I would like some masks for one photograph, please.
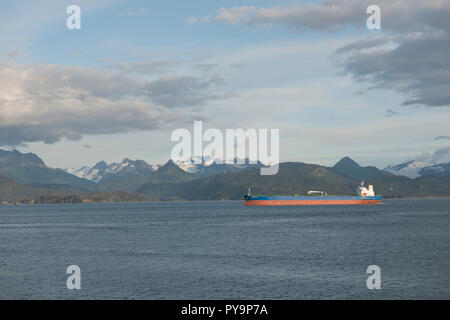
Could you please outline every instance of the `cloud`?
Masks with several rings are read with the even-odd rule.
[[[18,57],[22,55],[22,52],[18,49],[16,49],[5,53],[6,58],[7,57],[14,58]]]
[[[239,69],[247,66],[247,64],[245,63],[234,63],[229,66],[232,68],[234,68]]]
[[[398,113],[398,112],[395,111],[391,109],[387,109],[385,115],[385,117],[391,117],[399,114]]]
[[[208,90],[224,83],[223,79],[218,76],[214,76],[205,80],[192,76],[175,77],[171,76],[164,76],[155,81],[148,84],[146,90],[154,102],[168,107],[183,106],[190,106],[203,105],[206,101],[218,99],[224,99],[228,98],[228,94],[224,93],[218,93]]]
[[[404,105],[450,106],[450,2],[446,0],[431,0],[427,1],[415,0],[378,0],[376,4],[381,8],[381,24],[384,36],[371,36],[348,44],[337,50],[335,58],[343,73],[352,77],[357,81],[369,83],[371,88],[385,88],[397,91],[404,95]],[[256,27],[261,26],[267,27],[281,25],[298,30],[314,30],[318,31],[337,30],[350,25],[362,30],[366,29],[367,7],[374,4],[372,0],[326,0],[319,3],[298,4],[284,7],[278,6],[267,7],[245,6],[219,9],[217,13],[210,21]]]
[[[328,30],[340,28],[349,25],[353,25],[359,28],[366,28],[366,20],[368,16],[366,10],[368,6],[375,3],[371,0],[327,0],[320,3],[306,3],[301,5],[297,4],[288,7],[274,6],[266,8],[259,8],[255,6],[243,6],[228,8],[221,8],[212,20],[232,24],[241,24],[255,26],[280,24],[300,29]],[[447,13],[450,8],[450,4],[445,0],[431,0],[427,1],[415,0],[379,0],[375,2],[381,9],[382,28],[394,31],[410,31],[418,28],[422,30],[424,26],[433,26],[441,29],[448,28],[449,24]]]
[[[433,153],[425,152],[415,157],[415,160],[423,162],[431,163],[435,163],[437,164],[450,162],[450,146],[446,147],[435,150]]]
[[[19,47],[15,49],[4,53],[3,55],[8,58],[17,58],[28,55],[28,50],[24,49],[20,47]]]
[[[351,52],[356,51],[360,51],[364,50],[371,49],[385,45],[389,43],[392,43],[393,39],[390,37],[372,37],[370,38],[361,40],[354,42],[352,42],[336,50],[337,55],[338,54],[342,54]]]
[[[119,13],[119,16],[134,16],[132,17],[141,16],[147,16],[149,13],[146,8],[140,8],[138,9],[126,11],[123,11]]]
[[[417,104],[429,106],[450,106],[450,34],[442,32],[431,32],[395,38],[396,47],[391,49],[379,48],[366,52],[361,49],[354,49],[350,54],[342,54],[346,50],[342,50],[338,53],[339,65],[345,74],[349,75],[359,82],[371,83],[373,87],[393,89],[403,94],[405,98],[403,105],[410,105]],[[354,47],[357,48],[357,43],[353,43]]]
[[[193,65],[193,69],[196,70],[198,70],[204,72],[210,72],[216,70],[219,66],[218,64],[212,63],[201,63]]]
[[[281,24],[299,29],[311,28],[320,30],[333,29],[347,24],[353,22],[365,22],[365,16],[359,18],[354,14],[356,10],[365,13],[364,3],[344,1],[327,1],[323,4],[313,4],[309,3],[302,5],[295,5],[288,7],[283,7],[277,6],[266,8],[258,8],[254,6],[243,6],[219,9],[217,14],[212,20],[218,22],[222,22],[232,24],[242,24],[252,26],[264,26],[277,24]]]
[[[431,155],[431,159],[433,163],[445,163],[450,162],[450,146],[448,147],[446,147],[438,149]]]
[[[353,93],[356,95],[364,95],[368,93],[368,91],[364,89],[359,89]]]
[[[438,136],[433,139],[435,140],[450,140],[450,136]]]
[[[71,66],[49,65],[28,65],[0,62],[0,145],[17,145],[28,142],[43,141],[47,143],[54,143],[62,139],[77,140],[86,135],[121,133],[143,130],[151,130],[172,125],[185,121],[191,121],[195,115],[185,108],[200,107],[210,100],[225,98],[224,94],[216,92],[215,87],[221,83],[221,79],[216,77],[208,78],[200,78],[188,75],[182,76],[161,77],[153,80],[127,76],[107,70]]]
[[[165,59],[166,60],[148,61],[127,63],[114,60],[103,60],[108,63],[109,63],[108,68],[115,70],[122,73],[131,74],[151,75],[152,74],[165,73],[171,70],[171,67],[175,66],[179,63],[171,60]]]

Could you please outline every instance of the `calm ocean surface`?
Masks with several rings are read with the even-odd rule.
[[[162,202],[138,204],[76,204],[56,205],[0,206],[0,299],[345,299],[424,298],[450,299],[450,199],[421,200],[384,200],[384,205],[372,206],[259,207],[243,207],[243,202]],[[381,268],[381,290],[368,290],[366,286],[366,268],[374,264]],[[81,290],[68,290],[66,268],[74,264],[81,267]]]

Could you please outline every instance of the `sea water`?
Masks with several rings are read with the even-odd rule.
[[[117,204],[67,204],[0,206],[0,299],[387,299],[450,299],[450,199],[422,199],[418,200],[384,200],[382,205],[324,206],[244,207],[242,201],[124,203]],[[72,265],[80,266],[80,289],[68,290],[66,268]],[[369,290],[367,284],[367,267],[376,264],[380,269],[381,288]]]

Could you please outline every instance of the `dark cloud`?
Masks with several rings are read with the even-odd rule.
[[[162,77],[151,80],[128,76],[105,70],[69,66],[47,65],[25,65],[13,63],[0,63],[0,145],[19,145],[25,142],[43,141],[47,143],[54,143],[62,139],[79,140],[85,135],[120,133],[142,130],[150,130],[170,126],[199,117],[192,112],[184,109],[195,107],[194,111],[211,100],[226,98],[226,94],[216,92],[216,86],[222,83],[222,79],[215,77],[200,78],[192,76],[184,76]]]
[[[364,89],[359,89],[355,92],[353,93],[356,95],[364,95],[368,93],[368,90]]]
[[[371,88],[387,88],[400,92],[405,96],[404,105],[416,104],[430,106],[450,106],[450,1],[446,0],[379,0],[375,2],[371,0],[326,0],[319,3],[298,4],[286,7],[277,7],[260,8],[253,6],[244,6],[220,9],[212,20],[220,22],[250,26],[261,26],[284,25],[299,30],[307,29],[314,30],[334,30],[351,25],[362,30],[366,29],[367,6],[375,4],[381,8],[381,25],[384,36],[372,36],[371,33],[380,34],[380,31],[367,31],[368,38],[350,43],[336,51],[336,60],[343,73],[351,76],[359,82],[368,82]]]
[[[435,137],[434,140],[450,140],[450,136],[437,136],[439,137]]]
[[[385,117],[391,117],[399,114],[398,113],[398,112],[395,111],[391,109],[387,109],[385,112]]]
[[[148,84],[145,88],[145,95],[151,97],[153,102],[169,107],[203,105],[206,101],[228,97],[224,94],[220,94],[216,93],[211,89],[218,85],[223,84],[223,79],[217,76],[203,80],[192,76],[185,76],[183,77],[161,77],[158,80]]]
[[[375,49],[368,52],[355,49],[349,54],[341,54],[347,50],[340,50],[341,59],[339,63],[345,73],[351,76],[360,82],[367,82],[378,88],[394,89],[405,95],[404,105],[418,104],[430,106],[450,106],[450,38],[449,34],[441,32],[429,33],[395,38],[396,47],[390,48]],[[359,45],[356,41],[354,48]]]
[[[166,60],[147,61],[127,63],[114,60],[103,60],[108,63],[108,68],[115,70],[119,72],[129,74],[152,75],[157,74],[166,73],[170,71],[172,67],[176,66],[179,63],[171,60],[165,59]]]

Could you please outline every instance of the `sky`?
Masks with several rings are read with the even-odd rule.
[[[178,1],[110,0],[88,1],[49,0],[45,1],[11,1],[0,5],[0,148],[36,153],[51,167],[76,168],[103,160],[109,163],[128,158],[145,160],[151,164],[166,163],[175,144],[169,139],[174,129],[185,128],[192,131],[194,120],[202,120],[205,128],[280,129],[280,161],[299,161],[330,165],[347,155],[363,165],[375,165],[380,168],[426,155],[439,155],[446,159],[450,157],[450,0],[416,0],[236,1]],[[372,4],[380,6],[381,30],[371,30],[366,27],[367,7]],[[81,28],[71,30],[66,27],[66,8],[77,4],[81,10]]]

